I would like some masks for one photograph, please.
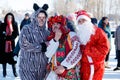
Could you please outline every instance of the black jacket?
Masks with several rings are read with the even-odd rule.
[[[23,27],[23,26],[28,24],[31,23],[30,17],[29,19],[25,20],[27,19],[23,19],[20,26],[20,31]]]
[[[18,30],[18,26],[17,23],[12,24],[13,26],[13,30],[12,35],[8,37],[8,36],[5,35],[6,31],[6,27],[5,23],[2,23],[0,26],[0,63],[7,63],[7,62],[11,64],[13,63],[13,59],[9,57],[13,57],[12,54],[12,53],[13,52],[9,53],[5,53],[5,44],[6,40],[8,40],[12,41],[12,50],[14,50],[15,46],[15,40],[16,38],[19,34]],[[10,56],[9,54],[10,54],[11,54]]]
[[[6,31],[6,26],[3,22],[0,27],[0,52],[4,53],[5,49],[5,41],[7,40],[11,40],[12,42],[12,49],[16,48],[15,47],[15,39],[19,34],[18,30],[18,26],[17,23],[14,23],[13,26],[13,30],[12,35],[8,37],[8,36],[5,35]]]
[[[75,26],[73,21],[67,19],[67,28],[71,29],[69,30],[75,32]]]

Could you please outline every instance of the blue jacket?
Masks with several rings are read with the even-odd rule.
[[[98,25],[98,27],[102,29],[106,34],[111,44],[111,33],[110,26],[107,25],[105,29],[102,23],[102,21],[101,19]]]

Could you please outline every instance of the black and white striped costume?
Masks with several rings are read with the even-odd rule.
[[[41,28],[42,27],[39,27],[36,15],[40,13],[38,12],[42,9],[40,9],[36,12],[35,12],[33,20],[29,25],[27,25],[24,27],[23,28],[20,35],[19,41],[20,49],[21,49],[20,58],[19,71],[21,80],[43,80],[43,79],[45,76],[46,72],[47,58],[44,53],[41,52],[41,45],[39,45],[43,42],[45,42],[47,37],[49,33],[45,28],[46,28],[45,25]]]

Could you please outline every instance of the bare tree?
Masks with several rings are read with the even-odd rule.
[[[58,0],[60,1],[55,1],[54,4],[55,10],[54,11],[59,13],[60,14],[67,15],[69,13],[75,12],[76,10],[77,5],[76,4],[73,0]]]
[[[100,20],[103,16],[108,16],[109,14],[113,14],[109,16],[111,20],[111,17],[113,17],[113,20],[117,21],[115,22],[119,21],[120,11],[120,5],[119,7],[120,0],[56,0],[54,3],[55,12],[60,12],[58,13],[63,14],[65,15],[69,13],[77,11],[79,9],[84,9],[93,14],[93,16]],[[79,5],[79,7],[76,6]]]

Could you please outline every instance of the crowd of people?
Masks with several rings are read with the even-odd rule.
[[[29,13],[26,13],[24,18],[21,23],[20,28],[20,33],[19,35],[18,29],[18,25],[12,12],[5,15],[4,22],[0,22],[0,64],[2,64],[3,68],[3,77],[7,77],[7,70],[6,72],[7,63],[11,65],[12,65],[13,73],[16,78],[18,75],[16,71],[16,65],[17,61],[14,60],[14,56],[18,56],[20,60],[19,65],[19,75],[21,80],[102,80],[104,73],[105,68],[111,68],[108,64],[109,60],[109,56],[111,48],[111,34],[110,27],[108,19],[108,17],[104,17],[100,20],[98,26],[97,24],[98,22],[96,18],[92,18],[88,12],[84,10],[80,10],[72,14],[65,16],[61,14],[56,14],[50,17],[47,13],[47,9],[50,7],[46,4],[45,4],[41,7],[35,3],[33,6],[34,11],[31,17]],[[120,70],[120,39],[120,26],[117,27],[115,34],[115,38],[116,54],[118,63],[114,71],[119,70]],[[18,41],[15,47],[15,40],[18,35],[19,37]]]

